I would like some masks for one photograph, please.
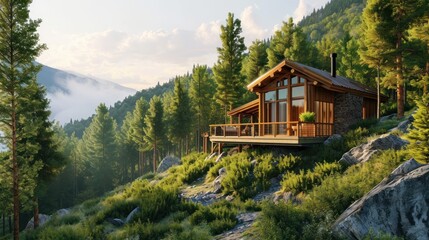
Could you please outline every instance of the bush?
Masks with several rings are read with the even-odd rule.
[[[226,167],[226,174],[223,179],[221,183],[223,188],[223,193],[226,194],[232,193],[237,196],[243,199],[246,199],[253,196],[256,192],[254,180],[255,178],[253,174],[252,164],[250,163],[249,159],[237,159]]]
[[[237,223],[236,215],[237,211],[232,203],[225,201],[215,203],[210,206],[201,208],[193,214],[189,218],[191,224],[195,225],[204,224],[208,225],[212,234],[217,234],[221,233],[234,227]]]
[[[304,227],[305,226],[310,223],[310,214],[306,210],[292,205],[288,203],[279,202],[277,205],[268,202],[263,203],[262,212],[256,223],[256,235],[258,239],[299,239],[302,235]]]
[[[32,231],[25,232],[22,236],[22,239],[27,240],[33,240],[31,239],[38,240],[79,240],[88,238],[88,233],[83,228],[75,226],[66,225],[66,226],[53,227],[51,226],[47,227],[43,227],[39,229]]]

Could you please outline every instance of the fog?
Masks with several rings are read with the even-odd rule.
[[[104,103],[108,107],[130,95],[134,94],[136,91],[131,89],[125,88],[111,82],[97,81],[90,79],[76,77],[78,78],[55,79],[56,84],[61,85],[62,89],[67,89],[67,91],[56,91],[47,93],[47,97],[50,101],[50,105],[52,113],[50,118],[53,120],[58,121],[62,124],[69,122],[71,120],[78,120],[87,118],[94,114],[97,107],[100,103]]]

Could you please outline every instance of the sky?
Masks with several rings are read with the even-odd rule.
[[[48,50],[44,51],[38,59],[40,63],[60,69],[114,82],[138,90],[145,89],[167,81],[175,76],[191,72],[194,64],[205,64],[211,67],[218,60],[216,48],[222,46],[219,37],[221,25],[225,24],[228,12],[232,12],[241,22],[246,45],[249,46],[254,40],[268,38],[291,16],[296,23],[306,15],[326,4],[330,0],[220,0],[216,1],[198,0],[39,0],[33,0],[30,9],[30,17],[34,19],[41,18],[42,22],[38,31],[40,35],[40,42],[47,44]]]

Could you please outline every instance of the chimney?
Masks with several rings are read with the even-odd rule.
[[[331,75],[332,77],[336,77],[336,59],[337,55],[336,53],[332,53],[330,54],[331,60]]]

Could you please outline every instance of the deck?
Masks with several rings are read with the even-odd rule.
[[[266,145],[301,145],[318,143],[322,142],[333,133],[333,124],[321,123],[306,123],[295,121],[297,122],[283,122],[261,123],[227,124],[210,125],[210,140],[212,143],[243,144]]]

